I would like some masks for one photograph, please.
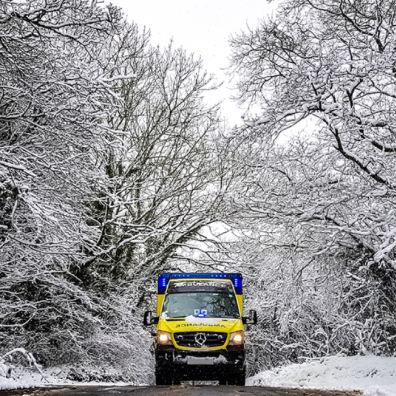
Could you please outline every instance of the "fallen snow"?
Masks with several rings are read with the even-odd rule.
[[[396,357],[358,356],[349,357],[343,356],[332,356],[334,357],[323,358],[319,360],[314,360],[301,364],[296,364],[275,368],[271,370],[261,372],[254,376],[247,379],[247,385],[293,387],[326,389],[349,390],[361,390],[365,396],[396,396]]]
[[[39,372],[29,369],[25,368],[15,368],[9,378],[0,375],[0,390],[5,389],[13,389],[34,387],[45,386],[50,384],[55,385],[59,385],[64,384],[67,382],[61,378],[58,378],[55,374],[50,372],[44,374],[44,378]]]
[[[18,368],[14,370],[11,379],[0,375],[0,390],[9,389],[14,389],[38,387],[42,387],[56,385],[92,385],[115,386],[120,386],[137,385],[133,383],[121,382],[99,382],[95,381],[85,382],[78,382],[66,379],[66,376],[70,368],[56,368],[44,370],[43,371],[44,376],[37,372],[33,372],[32,370],[24,368]],[[141,385],[148,385],[146,384],[138,384]]]
[[[357,356],[353,357],[335,356],[316,360],[312,360],[306,363],[289,365],[262,372],[247,379],[247,385],[256,386],[293,387],[325,389],[350,390],[361,390],[365,396],[396,396],[396,357]],[[14,369],[10,379],[0,374],[0,389],[11,389],[53,385],[67,385],[75,384],[84,385],[89,384],[66,380],[67,368],[58,368],[43,370],[44,378],[40,373],[25,369]],[[131,385],[130,383],[116,382],[111,385],[118,386]],[[106,383],[90,382],[89,385],[110,385]]]

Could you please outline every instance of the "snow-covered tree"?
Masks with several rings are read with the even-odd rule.
[[[112,350],[116,356],[121,349],[127,353],[117,355],[119,359],[127,358],[134,345],[126,329],[132,316],[123,317],[127,308],[119,304],[126,297],[112,295],[102,300],[85,288],[72,271],[86,260],[85,246],[94,234],[85,220],[86,207],[96,196],[97,186],[105,184],[107,176],[97,168],[97,153],[106,148],[109,131],[106,124],[107,119],[116,109],[121,100],[111,86],[117,78],[124,78],[122,72],[103,73],[104,54],[114,32],[122,26],[120,11],[112,7],[103,8],[90,1],[43,1],[39,0],[22,2],[0,1],[0,279],[0,348],[25,347],[35,353],[41,363],[76,362],[103,349],[112,336],[114,343]],[[115,340],[115,326],[124,336]],[[108,320],[103,312],[109,317],[117,317],[117,321]]]
[[[253,230],[262,249],[262,267],[274,260],[274,251],[284,257],[284,269],[277,264],[272,270],[278,273],[289,266],[291,253],[295,264],[295,282],[315,274],[318,267],[329,274],[327,288],[338,276],[339,282],[328,296],[330,300],[340,292],[338,316],[333,312],[324,317],[333,336],[339,323],[345,323],[341,329],[342,342],[333,340],[332,348],[346,351],[348,341],[354,351],[392,352],[395,346],[393,337],[396,288],[395,233],[396,227],[394,174],[396,169],[395,108],[395,2],[333,0],[325,2],[312,0],[290,1],[282,3],[277,19],[262,22],[260,26],[233,38],[232,42],[234,67],[239,76],[240,100],[249,102],[251,111],[239,133],[245,151],[251,151],[246,165],[251,172],[233,202],[238,210],[238,226]],[[305,292],[304,301],[308,301],[305,314],[322,306],[321,287],[312,293]],[[298,308],[294,312],[301,320],[296,326],[304,327],[304,316]],[[314,340],[313,332],[303,331],[304,337],[311,335]],[[302,290],[309,287],[309,283],[302,282]],[[311,345],[313,351],[324,350]],[[273,258],[266,260],[268,250]],[[286,256],[282,249],[288,249]]]
[[[80,276],[87,277],[96,272],[106,283],[109,279],[128,283],[137,278],[143,286],[145,281],[153,282],[153,276],[170,267],[172,258],[179,257],[180,249],[190,241],[202,238],[201,229],[220,218],[224,195],[228,192],[232,177],[229,167],[222,160],[220,142],[221,138],[218,110],[205,104],[204,95],[207,90],[212,89],[210,77],[204,71],[201,62],[186,54],[184,50],[169,47],[163,50],[141,44],[132,46],[127,36],[119,40],[117,64],[124,72],[133,76],[116,84],[115,89],[122,97],[123,105],[107,119],[113,138],[101,157],[109,182],[99,199],[92,203],[90,225],[101,230],[99,236],[92,246],[92,256],[81,269]],[[130,47],[141,49],[139,56],[129,56]],[[100,283],[99,279],[90,279]]]
[[[232,181],[232,173],[224,156],[218,110],[205,104],[205,91],[214,88],[200,61],[171,46],[164,50],[150,46],[148,33],[125,21],[120,10],[112,6],[104,7],[88,0],[36,0],[32,1],[0,1],[0,345],[3,352],[17,347],[32,351],[42,364],[73,363],[83,365],[106,363],[121,370],[135,380],[147,374],[150,359],[140,351],[141,360],[130,362],[142,345],[149,356],[149,334],[141,328],[141,303],[145,301],[145,293],[159,271],[169,268],[189,241],[206,239],[201,228],[222,217],[224,198]],[[82,372],[72,375],[84,379]]]

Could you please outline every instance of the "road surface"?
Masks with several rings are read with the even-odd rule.
[[[297,389],[276,388],[264,387],[220,386],[202,386],[181,385],[177,386],[153,386],[145,387],[123,386],[63,386],[18,390],[0,391],[0,396],[96,396],[121,396],[125,395],[138,396],[220,396],[226,395],[243,396],[361,396],[361,392],[345,391],[332,391]]]

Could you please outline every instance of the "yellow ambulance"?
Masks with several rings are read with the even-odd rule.
[[[144,321],[145,326],[156,325],[155,340],[155,376],[157,385],[166,385],[177,384],[181,381],[194,380],[217,380],[220,384],[245,385],[246,366],[245,355],[245,324],[257,324],[257,313],[251,309],[247,317],[243,316],[243,298],[242,275],[238,273],[164,273],[159,276],[158,281],[157,309],[155,315],[150,311],[145,312]]]

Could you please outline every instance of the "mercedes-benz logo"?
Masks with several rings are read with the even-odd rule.
[[[206,335],[203,333],[197,333],[195,336],[195,341],[198,345],[203,346],[205,343],[207,339]]]

